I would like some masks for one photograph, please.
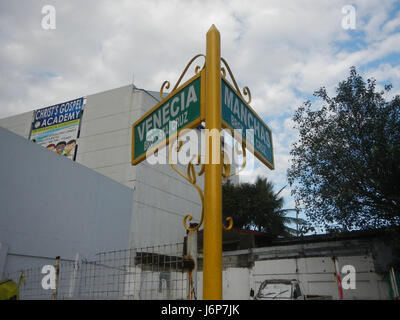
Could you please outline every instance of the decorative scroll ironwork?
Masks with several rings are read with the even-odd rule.
[[[246,164],[246,151],[245,144],[246,143],[242,142],[242,150],[239,150],[239,142],[235,140],[235,149],[238,155],[243,155],[243,161],[239,169],[233,173],[230,173],[231,166],[229,162],[230,161],[225,161],[225,158],[228,158],[226,152],[221,150],[222,166],[222,175],[223,179],[228,179],[228,178],[241,172],[245,168]]]
[[[201,155],[193,155],[187,166],[186,175],[178,169],[176,167],[172,160],[172,152],[174,148],[173,148],[176,142],[177,146],[175,148],[176,152],[180,152],[183,144],[178,135],[173,143],[171,140],[171,145],[169,148],[169,159],[170,165],[176,172],[193,186],[195,187],[200,197],[201,201],[201,216],[199,224],[194,227],[188,226],[188,221],[190,222],[193,218],[193,216],[189,214],[185,215],[183,222],[185,229],[191,231],[198,230],[202,224],[204,219],[204,195],[201,189],[197,184],[197,176],[201,176],[205,171],[205,164],[201,163]],[[222,179],[227,179],[232,176],[237,174],[242,171],[245,167],[246,163],[246,151],[244,141],[242,144],[242,150],[239,149],[239,143],[237,140],[235,143],[235,149],[238,155],[243,155],[243,161],[239,169],[231,174],[231,166],[229,162],[227,153],[221,150]],[[233,219],[227,216],[226,221],[228,221],[228,226],[222,225],[225,230],[231,230],[233,226]],[[196,173],[195,166],[200,166],[200,170]]]
[[[172,153],[174,142],[171,138],[170,142],[169,153],[169,159],[170,165],[175,171],[192,185],[195,187],[200,197],[202,209],[201,210],[201,216],[200,221],[198,225],[194,227],[190,227],[187,225],[187,221],[191,221],[194,217],[188,213],[184,218],[183,223],[186,230],[191,231],[197,230],[202,225],[204,217],[204,195],[200,187],[196,183],[196,173],[194,167],[196,165],[201,165],[201,168],[197,175],[200,176],[204,173],[205,169],[205,165],[200,163],[200,155],[194,156],[192,158],[189,162],[187,167],[187,171],[186,175],[176,168],[172,160]],[[180,84],[187,71],[194,61],[200,57],[204,57],[204,62],[203,66],[196,65],[194,72],[195,72],[196,76],[201,70],[205,68],[205,63],[206,57],[202,54],[198,54],[192,58],[187,65],[176,83],[173,88],[171,92],[176,90]],[[170,82],[165,80],[161,87],[160,92],[160,97],[163,99],[164,89],[170,89]],[[177,146],[176,148],[176,152],[180,152],[183,142],[179,140],[178,134],[177,132],[176,139]],[[195,164],[192,162],[197,158],[197,163]]]
[[[197,182],[196,175],[200,176],[204,173],[205,169],[205,165],[200,163],[201,158],[200,155],[193,155],[191,160],[189,162],[187,167],[187,171],[186,175],[176,168],[172,160],[172,152],[174,143],[171,143],[171,146],[169,148],[169,159],[170,165],[173,169],[175,171],[186,180],[193,186],[195,187],[200,197],[202,209],[201,210],[201,216],[199,224],[194,227],[189,227],[187,224],[187,220],[191,221],[194,217],[188,213],[184,218],[183,223],[186,230],[190,231],[194,231],[198,229],[202,225],[204,217],[204,195],[200,187],[195,183]],[[180,151],[183,144],[177,135],[176,141],[177,145],[176,152]],[[200,170],[197,174],[194,168],[195,164],[197,166],[201,166]],[[192,163],[196,159],[196,164]]]
[[[228,64],[225,59],[221,57],[221,61],[223,62],[224,66],[221,67],[221,74],[224,79],[228,79],[226,77],[226,72],[225,68],[227,69],[231,79],[234,87],[239,95],[244,99],[244,96],[248,96],[247,104],[250,104],[251,100],[251,95],[250,90],[247,86],[243,88],[243,95],[239,88],[234,77],[232,72]]]
[[[205,164],[201,164],[201,155],[194,155],[187,165],[186,174],[177,169],[172,160],[172,153],[175,142],[178,144],[175,149],[177,153],[181,150],[183,143],[180,139],[177,132],[175,141],[171,140],[170,139],[169,156],[170,167],[193,186],[196,188],[201,200],[201,214],[200,221],[195,227],[190,227],[187,223],[193,219],[193,215],[187,214],[184,218],[183,223],[186,230],[191,231],[198,230],[202,224],[204,219],[204,195],[202,190],[197,184],[197,180],[196,176],[201,176],[205,171]],[[221,151],[221,164],[222,178],[227,179],[232,176],[237,174],[243,170],[246,164],[246,150],[244,140],[242,143],[242,150],[239,150],[239,142],[235,140],[235,149],[238,155],[243,155],[243,162],[239,169],[233,173],[231,173],[231,165],[229,161],[225,161],[228,157],[225,151]],[[243,88],[243,96],[233,75],[229,66],[225,60],[221,57],[221,60],[224,65],[221,69],[222,76],[226,79],[226,71],[227,69],[233,84],[234,88],[241,97],[248,96],[247,104],[251,102],[251,94],[248,87]],[[192,58],[185,68],[178,80],[174,86],[171,92],[175,91],[178,87],[184,76],[191,65],[197,58],[201,57],[205,58],[204,54],[198,54]],[[170,88],[170,81],[164,81],[160,89],[160,97],[163,98],[164,90]],[[231,217],[227,217],[228,226],[223,225],[224,230],[230,230],[233,226],[233,220]],[[198,64],[195,68],[195,74],[198,74],[201,70],[205,68],[205,61],[201,68]],[[196,173],[195,166],[200,166],[200,171]],[[193,163],[195,159],[197,163]]]
[[[243,93],[246,97],[248,94],[248,99],[247,103],[250,104],[251,100],[251,94],[250,90],[246,85],[243,89]]]
[[[168,90],[170,87],[170,83],[167,79],[166,81],[164,81],[160,89],[160,97],[162,100],[163,96],[163,92],[164,88]]]
[[[223,229],[227,231],[231,230],[233,226],[233,221],[232,217],[227,217],[226,220],[229,223],[228,226],[223,225]]]
[[[235,149],[238,155],[243,155],[243,160],[242,164],[239,169],[235,173],[230,173],[231,166],[228,160],[227,164],[224,160],[227,155],[224,151],[221,151],[221,157],[223,158],[222,165],[222,175],[223,179],[227,179],[232,176],[237,174],[245,169],[246,163],[246,150],[244,140],[242,143],[242,150],[239,150],[239,142],[235,140]],[[224,79],[228,80],[226,76],[226,69],[228,72],[232,83],[236,91],[239,95],[241,97],[250,105],[251,99],[251,94],[250,90],[247,86],[243,88],[243,95],[240,90],[238,85],[228,64],[225,59],[221,57],[221,60],[223,64],[221,68],[221,74]],[[228,227],[223,226],[225,230],[230,230],[233,225],[233,221],[231,217],[225,218],[229,223]],[[244,98],[244,95],[248,97],[247,102]]]
[[[221,150],[222,168],[222,175],[223,179],[227,179],[232,176],[237,174],[243,170],[245,168],[246,164],[246,151],[245,144],[246,143],[242,142],[242,150],[239,150],[239,142],[235,140],[235,149],[238,155],[243,155],[243,161],[239,169],[236,171],[232,173],[230,172],[231,168],[231,165],[229,161],[230,160],[226,161],[224,160],[229,157],[228,156],[225,151]],[[224,230],[228,230],[232,229],[233,225],[233,220],[230,216],[225,219],[229,222],[228,226],[223,225]]]
[[[202,57],[205,59],[205,55],[201,54],[198,54],[192,58],[185,68],[171,92],[175,91],[178,87],[180,83],[190,66],[197,58]],[[164,81],[160,89],[160,97],[163,98],[164,90],[165,89],[167,89],[167,91],[170,87],[170,83],[167,79],[167,81]],[[197,74],[205,67],[205,60],[204,62],[204,63],[202,67],[201,68],[198,64],[195,68],[195,74]]]

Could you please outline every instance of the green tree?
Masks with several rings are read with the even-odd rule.
[[[299,141],[294,144],[291,151],[292,164],[288,171],[288,178],[298,208],[302,208],[312,223],[316,226],[332,229],[349,230],[400,226],[400,97],[396,96],[389,101],[385,101],[385,95],[391,90],[391,85],[385,86],[384,91],[377,92],[375,79],[364,81],[353,66],[347,80],[340,82],[334,97],[329,96],[325,88],[315,91],[314,96],[322,100],[322,108],[312,108],[312,103],[307,100],[295,113],[293,119],[299,132]]]
[[[304,224],[304,220],[286,216],[290,212],[296,209],[283,209],[284,199],[280,195],[283,189],[276,193],[273,190],[273,184],[265,178],[257,177],[256,183],[252,184],[246,183],[235,185],[228,181],[223,186],[223,215],[225,218],[229,216],[233,218],[235,227],[245,229],[250,229],[268,233],[273,236],[291,236],[296,235],[296,230],[288,225],[295,223]]]

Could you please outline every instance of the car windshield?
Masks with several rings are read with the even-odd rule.
[[[267,283],[264,287],[260,288],[259,295],[260,298],[277,298],[275,299],[290,298],[291,296],[291,284],[277,283]]]

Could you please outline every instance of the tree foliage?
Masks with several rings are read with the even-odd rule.
[[[238,185],[234,185],[229,181],[223,185],[223,217],[232,217],[234,222],[235,227],[239,228],[255,230],[268,233],[273,236],[289,236],[293,235],[297,232],[287,224],[299,222],[301,225],[304,221],[301,219],[296,220],[296,218],[288,217],[287,213],[295,209],[282,209],[285,200],[279,195],[283,188],[276,194],[273,190],[273,184],[265,178],[258,177],[254,184],[245,183]]]
[[[328,96],[326,89],[322,88],[313,94],[322,101],[322,107],[314,111],[310,101],[305,102],[295,113],[293,119],[299,132],[299,141],[292,146],[292,164],[288,171],[288,177],[297,206],[302,208],[314,225],[330,228],[338,228],[347,230],[375,228],[400,225],[400,97],[396,96],[390,101],[385,101],[385,95],[392,89],[390,84],[382,91],[377,93],[375,80],[368,79],[366,83],[353,66],[347,80],[340,82],[334,97]]]

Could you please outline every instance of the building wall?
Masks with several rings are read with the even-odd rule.
[[[183,226],[183,219],[188,213],[193,216],[192,222],[198,222],[201,214],[201,202],[196,189],[180,176],[167,164],[161,164],[151,165],[145,161],[135,166],[131,166],[131,130],[132,124],[157,103],[158,94],[153,92],[149,93],[142,90],[134,89],[132,85],[122,87],[87,96],[82,116],[76,158],[77,162],[106,176],[134,190],[134,198],[132,206],[131,235],[131,247],[140,247],[170,243],[182,242],[186,232]],[[0,127],[4,127],[28,139],[33,112],[29,112],[0,120]],[[203,177],[198,177],[198,185],[203,188]],[[178,166],[182,171],[186,173],[186,168]]]
[[[131,154],[132,124],[159,102],[155,93],[148,93],[133,89],[131,85],[92,95],[87,96],[87,103],[84,109],[76,161],[135,190],[132,210],[131,247],[142,247],[169,243],[182,242],[185,232],[182,222],[185,215],[193,212],[194,219],[199,217],[201,209],[199,197],[193,187],[176,173],[168,164],[159,164],[151,165],[145,161],[135,166],[131,166]]]
[[[28,112],[9,117],[1,119],[0,120],[0,127],[4,128],[14,133],[27,139],[29,138],[30,130],[34,112],[30,111]]]
[[[315,257],[271,260],[261,261],[256,261],[254,266],[251,271],[250,282],[252,287],[256,292],[263,281],[267,279],[295,279],[300,282],[302,291],[311,295],[328,295],[335,299],[339,299],[339,293],[336,281],[334,275],[334,267],[331,255],[322,257]],[[360,299],[389,299],[386,283],[382,276],[379,275],[375,272],[372,255],[366,255],[362,256],[354,255],[352,256],[341,256],[337,257],[340,270],[344,265],[353,265],[356,271],[356,289],[351,289],[343,290],[343,299],[347,300]],[[342,278],[346,275],[341,273]]]
[[[133,193],[131,189],[66,158],[45,149],[5,129],[0,128],[0,148],[2,152],[0,159],[0,264],[0,270],[9,271],[52,263],[56,256],[73,261],[77,252],[84,257],[90,257],[101,251],[125,249],[129,246]]]
[[[229,267],[223,270],[223,300],[250,300],[250,289],[253,289],[256,295],[262,281],[269,279],[295,279],[300,282],[302,292],[309,295],[326,295],[331,296],[333,300],[339,299],[338,288],[334,276],[333,266],[330,256],[320,258],[286,259],[278,259],[266,261],[256,261],[254,267],[250,268],[241,267]],[[374,269],[370,269],[372,258],[371,256],[349,256],[345,257],[338,257],[340,268],[349,263],[356,268],[356,289],[343,290],[343,300],[385,300],[389,299],[389,288],[388,284],[382,275],[376,273]],[[197,298],[202,299],[203,290],[202,286],[203,276],[202,270],[197,277],[198,285]],[[341,274],[342,279],[346,274]]]
[[[346,273],[342,273],[342,268],[347,265],[355,267],[356,289],[343,289],[343,300],[383,300],[390,299],[390,288],[384,271],[390,263],[384,252],[376,252],[375,248],[380,247],[383,242],[375,239],[364,240],[356,239],[350,241],[336,241],[276,246],[233,251],[223,253],[223,299],[233,299],[246,300],[251,299],[249,289],[253,289],[256,295],[262,282],[268,279],[285,279],[290,280],[295,279],[299,281],[303,293],[307,295],[322,295],[331,296],[334,300],[339,299],[339,292],[335,276],[333,257],[337,260],[338,271],[342,279],[345,280]],[[197,296],[201,299],[203,294],[202,287],[203,273],[201,269],[197,274],[198,287]],[[382,251],[388,250],[386,246]],[[384,265],[385,269],[380,268]]]

